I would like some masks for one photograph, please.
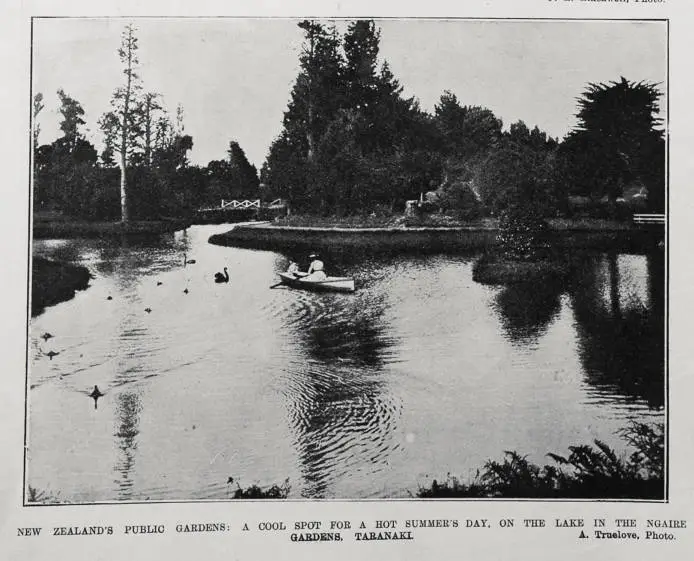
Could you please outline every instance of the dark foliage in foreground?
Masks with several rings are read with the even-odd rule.
[[[423,498],[492,498],[496,497],[531,498],[603,498],[662,499],[664,492],[664,426],[634,423],[619,433],[634,450],[628,458],[619,457],[609,446],[597,439],[593,445],[571,446],[567,457],[552,453],[548,454],[559,466],[546,465],[542,467],[532,463],[514,451],[507,451],[502,462],[488,460],[471,483],[463,483],[450,474],[445,482],[440,483],[434,480],[430,488],[419,488],[418,497]]]
[[[290,490],[289,481],[287,478],[282,485],[275,484],[267,488],[262,488],[257,485],[252,485],[244,489],[239,486],[234,492],[232,496],[233,499],[285,499],[288,497]]]
[[[26,503],[29,504],[35,503],[52,504],[56,504],[60,503],[60,494],[47,490],[40,490],[28,484],[26,495]]]

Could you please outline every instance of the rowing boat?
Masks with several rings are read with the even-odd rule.
[[[347,277],[327,277],[323,280],[312,280],[305,278],[295,276],[293,273],[279,273],[282,284],[295,288],[318,291],[355,292],[355,286],[354,279]]]

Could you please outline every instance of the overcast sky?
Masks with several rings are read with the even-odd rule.
[[[259,169],[273,139],[281,131],[281,122],[297,72],[302,33],[293,19],[103,19],[34,19],[33,92],[43,92],[45,107],[39,118],[42,144],[58,137],[58,99],[55,92],[60,88],[84,105],[87,137],[101,149],[101,135],[96,120],[108,109],[112,92],[123,76],[117,53],[124,24],[132,21],[138,29],[141,74],[146,90],[160,92],[173,117],[177,104],[183,105],[185,130],[194,140],[191,162],[202,164],[224,157],[230,140],[236,139]],[[634,22],[411,20],[376,20],[381,29],[381,60],[387,60],[408,96],[416,96],[424,110],[431,111],[445,89],[455,92],[462,104],[488,106],[507,126],[520,119],[561,138],[575,125],[576,98],[589,82],[605,82],[625,77],[633,81],[645,81],[666,84],[666,30],[664,22]],[[338,28],[344,30],[346,24],[338,21]]]

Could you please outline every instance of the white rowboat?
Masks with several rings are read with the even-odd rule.
[[[355,286],[354,279],[347,277],[328,277],[323,280],[312,280],[295,276],[293,273],[279,273],[282,284],[295,288],[317,291],[355,292]]]

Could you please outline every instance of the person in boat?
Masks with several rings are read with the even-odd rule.
[[[317,281],[321,281],[326,280],[327,276],[324,271],[324,263],[320,259],[319,254],[313,253],[308,257],[311,261],[308,270],[308,274],[303,278],[306,280]]]
[[[299,266],[297,262],[292,259],[290,259],[289,265],[286,271],[286,272],[295,276],[298,276],[295,274],[299,272]]]

